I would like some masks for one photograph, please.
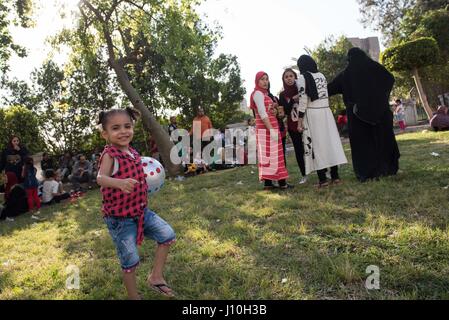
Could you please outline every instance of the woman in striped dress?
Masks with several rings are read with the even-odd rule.
[[[256,86],[251,96],[250,104],[250,108],[255,111],[256,121],[256,130],[258,157],[259,179],[265,183],[264,190],[270,190],[274,189],[273,181],[279,181],[279,188],[283,190],[293,187],[287,184],[288,174],[285,164],[281,136],[275,110],[278,107],[269,96],[269,76],[264,72],[260,72],[256,74],[255,84]]]

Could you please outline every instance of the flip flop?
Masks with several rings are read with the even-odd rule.
[[[171,291],[171,293],[165,291],[161,288],[163,287],[167,288],[171,290],[171,288],[166,284],[160,284],[156,285],[150,284],[149,287],[156,292],[164,296],[169,297],[175,297],[175,295],[173,291]]]
[[[330,186],[329,182],[325,182],[323,183],[319,183],[316,185],[315,186],[316,188],[321,189],[326,188]]]

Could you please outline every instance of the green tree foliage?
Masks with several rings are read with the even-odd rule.
[[[381,56],[381,60],[385,67],[392,71],[401,71],[417,69],[432,65],[438,63],[439,59],[439,49],[436,40],[432,38],[426,37],[407,42],[397,46],[392,47],[384,51]]]
[[[386,41],[386,45],[396,45],[403,41],[408,41],[410,36],[418,27],[422,18],[425,14],[439,9],[448,10],[449,0],[357,0],[360,6],[360,12],[362,16],[362,22],[367,26],[371,26],[376,30],[381,31]]]
[[[328,38],[320,44],[319,44],[317,48],[311,51],[310,53],[317,63],[320,71],[325,75],[326,79],[330,82],[347,66],[347,51],[354,46],[350,42],[346,37],[342,36],[336,39],[332,37]],[[335,115],[336,114],[345,108],[343,101],[341,96],[330,97],[331,108]]]
[[[239,104],[243,100],[244,90],[236,57],[231,55],[222,55],[213,59],[215,46],[221,36],[219,29],[212,29],[202,23],[194,8],[200,2],[188,0],[181,3],[173,2],[165,6],[160,6],[157,1],[140,1],[142,6],[136,7],[125,5],[114,13],[116,35],[114,44],[121,56],[132,85],[136,88],[148,109],[160,120],[168,110],[178,111],[182,116],[183,123],[190,123],[200,105],[204,107],[214,123],[229,123],[235,120]],[[82,60],[93,51],[102,49],[101,41],[83,31],[81,41],[85,43],[75,52]],[[151,17],[159,17],[150,21],[145,13],[149,13]],[[90,51],[84,50],[88,42]],[[218,108],[222,112],[215,112]],[[142,11],[143,6],[147,10]]]
[[[449,5],[449,1],[447,0],[416,0],[416,5],[415,10],[418,12],[422,14],[427,12],[430,11],[441,9],[447,9]]]
[[[115,105],[118,94],[116,86],[114,86],[107,68],[104,62],[97,60],[92,70],[85,69],[83,65],[78,65],[74,68],[67,68],[66,72],[52,61],[46,62],[41,68],[33,73],[34,90],[37,102],[35,107],[38,111],[41,127],[45,133],[48,146],[53,152],[58,153],[68,150],[84,150],[89,149],[87,142],[96,128],[97,117],[99,112],[110,108]]]
[[[363,22],[365,26],[371,26],[376,30],[381,31],[385,38],[387,43],[389,43],[401,33],[401,22],[403,18],[410,10],[416,6],[417,0],[356,0],[359,4]]]
[[[27,54],[24,48],[15,44],[9,31],[10,26],[19,24],[23,27],[27,27],[30,26],[32,21],[30,17],[32,10],[32,0],[0,0],[0,79],[2,82],[6,80],[6,73],[9,69],[8,61],[12,54],[15,53],[22,58]]]
[[[51,60],[44,63],[41,68],[34,70],[31,76],[31,84],[13,79],[7,82],[8,94],[4,98],[3,104],[7,106],[20,105],[36,113],[41,134],[45,139],[45,150],[59,154],[67,151],[92,150],[92,136],[95,132],[98,113],[102,110],[109,109],[116,105],[119,96],[117,85],[113,80],[107,65],[102,61],[97,59],[96,63],[92,63],[88,68],[84,65],[74,60],[64,68],[59,66]]]
[[[3,123],[0,127],[0,150],[2,150],[7,144],[11,136],[16,135],[20,138],[22,143],[26,146],[31,153],[35,153],[43,150],[44,142],[38,124],[39,120],[35,113],[22,106],[12,106],[8,108],[0,108],[0,123]]]
[[[437,42],[441,53],[444,59],[443,63],[448,61],[449,53],[449,11],[445,10],[434,10],[436,11],[431,11],[424,15],[416,31],[412,35],[413,38],[422,37],[430,37],[434,38]]]
[[[23,106],[29,109],[29,110],[33,110],[36,103],[35,97],[33,94],[32,90],[27,82],[23,81],[14,78],[11,80],[4,80],[4,87],[5,93],[2,98],[2,104],[6,106],[18,105]]]
[[[175,1],[163,6],[157,1],[138,1],[138,6],[126,5],[125,1],[121,1],[121,8],[113,12],[114,27],[117,31],[113,40],[133,86],[137,89],[145,104],[156,117],[162,117],[165,110],[177,110],[189,121],[194,118],[198,106],[203,105],[208,112],[209,104],[218,103],[219,93],[227,104],[220,107],[230,107],[229,113],[236,112],[236,107],[243,99],[244,91],[236,57],[231,55],[222,55],[215,59],[213,57],[216,45],[221,36],[219,29],[213,29],[203,24],[194,8],[199,2],[190,0],[179,3]],[[86,32],[93,23],[87,15],[81,23],[79,30],[66,31],[66,35],[60,39],[67,40],[74,50],[74,56],[89,63],[89,56],[105,48],[104,40],[100,39],[98,34]],[[105,8],[113,8],[114,1],[101,1]]]
[[[435,39],[426,37],[428,38],[421,38],[392,47],[383,52],[381,58],[383,64],[392,71],[410,71],[413,75],[421,101],[429,119],[431,118],[433,111],[429,104],[425,88],[421,80],[422,72],[420,76],[419,69],[436,64],[440,61],[439,48]]]
[[[200,1],[194,0],[171,1],[149,0],[81,0],[79,6],[81,17],[77,29],[64,31],[56,40],[70,45],[73,50],[73,55],[88,64],[91,57],[101,52],[115,73],[117,81],[131,104],[142,113],[144,127],[155,139],[170,175],[175,175],[181,168],[170,161],[170,152],[173,144],[157,120],[169,109],[182,111],[186,117],[194,114],[199,105],[209,104],[203,98],[210,93],[219,91],[219,83],[209,76],[215,47],[220,35],[218,30],[214,30],[203,24],[195,10]],[[234,108],[236,104],[228,104],[224,106]]]

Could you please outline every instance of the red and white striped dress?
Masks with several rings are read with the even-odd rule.
[[[266,127],[259,114],[257,108],[255,108],[256,122],[257,151],[258,157],[259,179],[261,180],[271,180],[276,181],[288,179],[288,173],[285,165],[282,141],[277,118],[273,115],[269,109],[273,102],[269,96],[261,91],[264,95],[264,101],[267,115],[273,129],[273,135],[270,139],[270,132]]]

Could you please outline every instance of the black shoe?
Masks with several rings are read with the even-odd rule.
[[[287,184],[286,185],[280,186],[279,189],[283,190],[294,189],[295,187],[293,185]]]

